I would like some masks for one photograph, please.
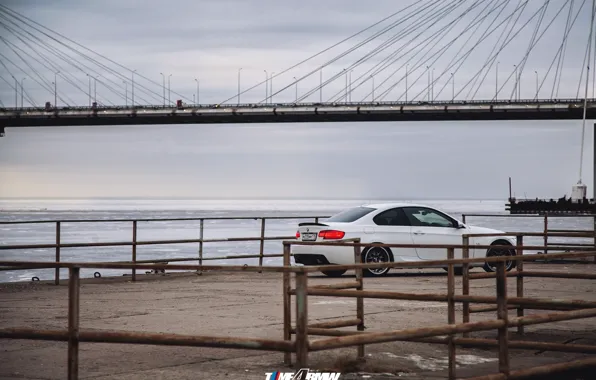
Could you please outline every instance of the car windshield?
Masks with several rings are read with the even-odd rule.
[[[341,212],[333,216],[325,221],[332,222],[342,222],[346,223],[353,222],[359,219],[369,213],[375,210],[374,208],[362,207],[355,207],[357,208],[352,208]]]

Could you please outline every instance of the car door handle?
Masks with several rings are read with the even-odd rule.
[[[417,231],[412,234],[416,235],[423,235],[426,233],[419,231]]]

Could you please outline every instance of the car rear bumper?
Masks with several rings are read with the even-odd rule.
[[[297,245],[292,247],[292,253],[294,256],[295,263],[306,265],[314,265],[347,264],[347,265],[355,263],[354,254],[354,248],[341,246],[340,247],[326,246],[301,246]]]

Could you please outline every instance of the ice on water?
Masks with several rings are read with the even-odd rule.
[[[97,200],[0,200],[0,221],[33,220],[137,219],[151,219],[189,217],[221,217],[298,216],[331,215],[346,208],[368,203],[374,203],[403,200],[189,200],[101,199]],[[510,231],[542,231],[542,218],[506,218],[505,202],[501,200],[417,200],[412,202],[436,207],[457,217],[464,213],[502,214],[504,217],[470,217],[467,223]],[[132,241],[132,222],[113,222],[107,223],[61,223],[61,243]],[[191,239],[199,237],[199,221],[138,222],[137,241],[156,240]],[[50,244],[55,242],[55,223],[40,224],[0,225],[0,245],[24,244]],[[257,237],[260,233],[260,220],[205,220],[204,239],[235,237]],[[92,261],[122,261],[131,259],[131,246],[117,247],[61,248],[61,257],[63,261],[87,262]],[[138,260],[189,257],[198,257],[198,243],[189,244],[137,246],[137,256]],[[249,254],[258,254],[260,242],[244,242],[204,243],[204,257]],[[0,250],[1,260],[21,260],[54,261],[55,249]],[[53,270],[0,271],[0,282],[29,281],[34,275],[45,281],[53,278]],[[266,236],[294,236],[299,219],[268,220],[266,226]],[[550,228],[571,229],[592,229],[592,222],[586,218],[550,218],[549,223]],[[259,259],[237,259],[239,260],[208,261],[204,264],[256,265]],[[281,242],[268,240],[265,244],[265,254],[281,253]],[[121,275],[129,271],[101,270],[102,276]],[[265,265],[281,265],[281,258],[265,258]],[[541,238],[527,239],[526,244],[542,244]],[[94,270],[82,270],[83,277],[92,277]],[[68,274],[64,270],[63,279]]]

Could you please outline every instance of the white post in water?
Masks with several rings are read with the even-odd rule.
[[[588,86],[590,83],[590,60],[592,56],[592,35],[594,32],[594,12],[596,12],[596,0],[592,0],[592,15],[590,19],[590,36],[588,39],[588,63],[586,73],[586,83],[584,99],[584,111],[582,123],[582,137],[580,150],[579,167],[579,180],[576,185],[582,185],[582,175],[584,152],[584,139],[586,132],[586,116],[588,109]],[[573,189],[574,191],[577,186],[574,186]]]
[[[596,202],[596,123],[594,124],[593,133],[593,188],[592,188],[594,201]]]

